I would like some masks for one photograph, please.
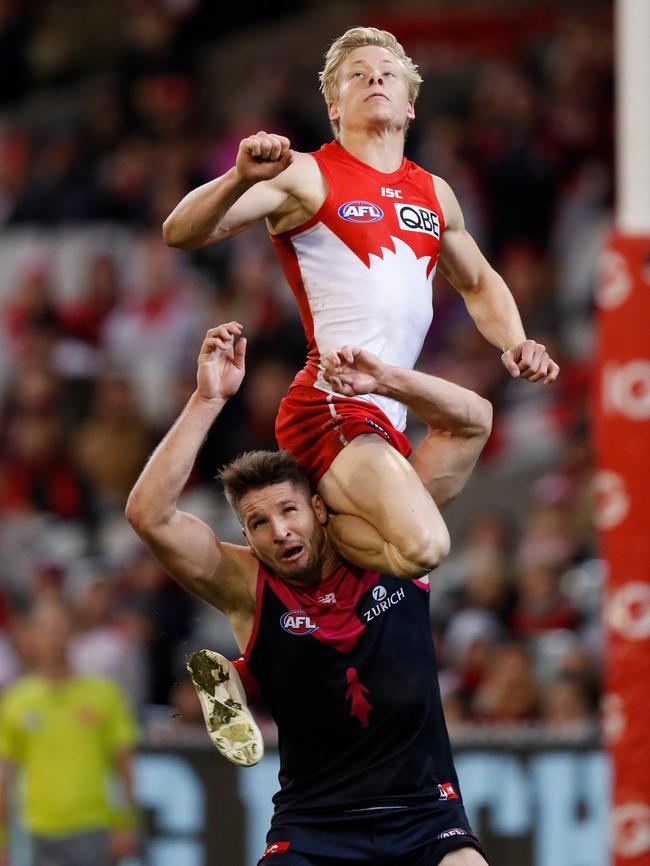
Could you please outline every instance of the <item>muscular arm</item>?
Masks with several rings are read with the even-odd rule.
[[[324,183],[312,156],[291,152],[288,139],[261,132],[240,142],[236,165],[220,177],[210,181],[187,194],[174,209],[163,224],[163,239],[167,245],[184,249],[195,249],[233,236],[266,217],[273,232],[281,232],[299,225],[316,212],[324,199]]]
[[[233,335],[242,329],[234,323],[208,332],[199,359],[199,377],[204,376],[203,387],[199,384],[180,416],[156,449],[132,490],[126,508],[127,519],[165,569],[183,586],[227,614],[235,614],[253,606],[257,561],[246,548],[221,542],[207,525],[197,517],[178,509],[177,502],[191,471],[198,451],[229,396],[236,391],[243,375],[244,341],[233,354]],[[215,374],[215,354],[225,356],[225,362],[235,367],[239,362],[239,380],[231,393],[210,393],[208,378],[224,378],[220,372]],[[230,339],[222,337],[224,328],[231,328]]]
[[[242,180],[233,167],[225,174],[193,190],[182,199],[163,224],[163,239],[167,245],[190,250],[234,236],[256,222],[281,209],[287,202],[288,194],[277,185],[277,180],[258,183]]]
[[[459,204],[449,185],[440,178],[435,178],[435,188],[444,214],[445,226],[440,246],[439,267],[441,272],[461,295],[472,318],[485,338],[503,352],[525,341],[526,337],[516,304],[506,284],[497,272],[491,267],[466,229]]]

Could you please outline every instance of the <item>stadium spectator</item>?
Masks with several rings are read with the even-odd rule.
[[[20,820],[31,838],[34,866],[108,866],[112,856],[126,856],[136,852],[137,842],[132,823],[135,807],[130,757],[136,740],[135,723],[119,690],[109,681],[99,677],[78,676],[71,668],[68,654],[72,630],[69,612],[56,604],[42,604],[33,611],[29,620],[31,674],[20,678],[4,694],[0,711],[0,755],[3,763],[0,802],[0,820],[4,833],[0,862],[8,865],[7,826],[10,785],[20,779]],[[122,816],[109,799],[108,789],[111,776],[118,776],[122,785],[124,804]],[[120,819],[126,822],[120,829]]]

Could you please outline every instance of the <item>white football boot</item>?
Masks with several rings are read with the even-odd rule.
[[[186,664],[199,699],[210,738],[218,751],[230,761],[240,766],[251,766],[260,761],[264,753],[263,737],[247,705],[246,693],[240,677],[234,665],[222,655],[213,651],[204,649],[194,652]]]

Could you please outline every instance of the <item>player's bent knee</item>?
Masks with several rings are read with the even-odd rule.
[[[434,532],[415,534],[406,541],[400,544],[386,542],[384,550],[387,559],[391,565],[392,573],[398,576],[412,579],[422,576],[437,568],[450,551],[450,538],[445,526]]]

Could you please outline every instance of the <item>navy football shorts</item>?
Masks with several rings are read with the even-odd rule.
[[[471,829],[462,805],[451,800],[423,806],[329,813],[303,814],[280,814],[275,816],[267,838],[267,847],[257,866],[436,866],[446,854],[467,847],[474,848],[487,860],[479,841]]]

